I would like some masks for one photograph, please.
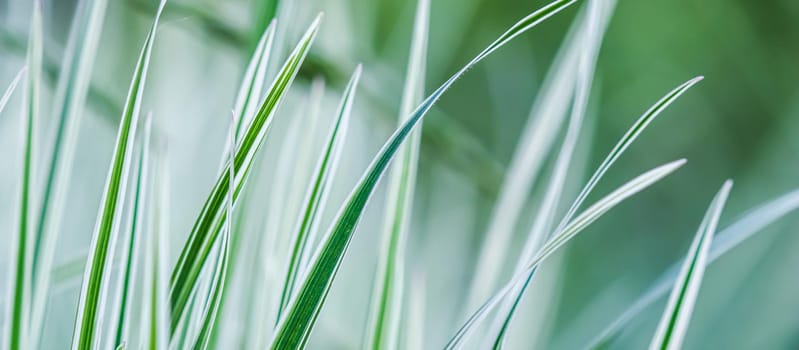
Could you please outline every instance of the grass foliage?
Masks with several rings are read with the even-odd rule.
[[[372,287],[354,304],[367,316],[359,346],[368,349],[430,348],[430,311],[427,268],[409,243],[417,210],[414,200],[423,142],[422,123],[442,96],[477,64],[516,38],[578,3],[581,7],[536,98],[499,191],[476,257],[459,315],[447,328],[445,349],[506,347],[510,330],[544,263],[613,209],[682,168],[686,159],[669,162],[644,172],[585,205],[617,161],[668,107],[704,78],[694,77],[663,95],[630,126],[576,194],[569,192],[567,180],[580,171],[578,155],[588,125],[599,54],[616,0],[555,0],[519,20],[427,95],[431,0],[417,0],[402,93],[393,97],[399,104],[396,129],[355,178],[349,169],[340,169],[359,101],[373,95],[378,80],[358,64],[341,92],[337,110],[322,108],[329,85],[315,78],[305,94],[296,94],[294,85],[313,58],[314,41],[325,29],[321,13],[303,29],[292,15],[301,11],[304,1],[259,1],[252,37],[251,55],[226,119],[227,135],[216,175],[186,234],[174,232],[173,185],[184,179],[174,177],[169,135],[159,130],[160,110],[140,116],[152,88],[146,84],[152,59],[158,55],[159,22],[165,10],[180,11],[183,5],[160,0],[139,54],[121,114],[88,252],[60,264],[54,264],[58,243],[71,238],[62,234],[82,117],[86,113],[97,49],[108,3],[104,0],[84,0],[78,7],[53,95],[51,117],[43,112],[43,1],[34,1],[25,65],[0,99],[0,113],[23,90],[18,172],[19,183],[13,232],[12,257],[3,328],[3,347],[11,350],[44,348],[45,325],[53,310],[51,296],[81,280],[71,345],[72,349],[176,349],[243,348],[304,349],[323,325],[320,319],[356,235],[373,235],[378,242]],[[715,234],[733,182],[727,181],[713,199],[685,258],[677,262],[586,344],[588,348],[610,348],[628,324],[671,290],[668,302],[649,349],[680,349],[685,339],[706,267],[774,222],[799,208],[799,189],[760,205]],[[375,199],[384,201],[380,232],[360,232],[357,228]],[[526,214],[532,218],[517,255],[514,249],[516,229]],[[280,107],[298,98],[303,108],[292,116]],[[341,204],[333,194],[345,184],[352,187]],[[285,117],[288,126],[280,135],[269,131]],[[377,195],[381,178],[387,177],[387,196]],[[42,122],[52,123],[52,135],[40,132]],[[540,305],[552,302],[551,295],[532,300]],[[40,143],[53,146],[46,154],[37,147]],[[526,204],[530,198],[538,199],[533,211]],[[347,347],[357,347],[357,341],[349,340]],[[171,246],[181,253],[173,259]]]

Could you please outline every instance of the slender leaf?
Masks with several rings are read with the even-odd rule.
[[[687,330],[705,270],[711,244],[718,222],[732,186],[732,181],[728,180],[724,184],[710,205],[696,234],[688,254],[684,262],[679,276],[672,290],[669,300],[649,349],[680,349]]]
[[[9,320],[6,347],[11,350],[27,349],[29,342],[28,338],[31,307],[31,285],[32,263],[28,244],[36,244],[32,240],[36,229],[36,222],[32,220],[36,206],[35,200],[36,196],[35,182],[36,176],[36,152],[38,125],[40,117],[39,110],[41,82],[41,68],[43,37],[42,30],[42,1],[34,2],[28,46],[27,61],[28,72],[25,93],[23,113],[22,149],[21,180],[17,213],[18,219],[15,238],[16,244],[15,258],[12,273],[11,311]],[[1,108],[5,105],[25,69],[23,68],[4,95]]]
[[[136,289],[135,283],[136,269],[139,255],[141,250],[139,237],[143,230],[147,198],[150,155],[150,142],[152,127],[152,113],[147,116],[143,137],[141,143],[136,178],[133,193],[134,197],[128,221],[130,225],[127,236],[122,246],[122,256],[120,260],[123,265],[123,269],[117,280],[117,292],[115,313],[112,319],[116,325],[114,338],[109,338],[112,342],[108,348],[125,343],[128,339],[129,327],[133,310],[132,305],[130,301]]]
[[[326,145],[320,158],[303,206],[303,210],[296,225],[287,268],[278,314],[278,319],[281,312],[286,306],[293,293],[301,272],[300,268],[301,256],[308,241],[310,231],[318,225],[326,202],[342,151],[347,132],[352,106],[361,72],[360,64],[356,69],[344,92],[336,114],[336,118],[328,137]]]
[[[147,247],[145,257],[145,261],[143,309],[140,328],[141,342],[140,347],[152,350],[167,349],[170,342],[169,328],[168,285],[168,260],[169,246],[168,241],[170,229],[170,189],[169,166],[166,147],[163,143],[158,148],[153,202],[149,210],[151,218],[149,232],[147,236]]]
[[[656,116],[688,89],[703,78],[697,77],[686,82],[676,88],[663,97],[637,120],[611,151],[589,180],[569,209],[555,232],[561,229],[573,216],[604,174],[643,131]],[[514,311],[532,279],[532,275],[515,293],[513,305],[505,307],[507,308],[498,314],[507,315],[504,320],[500,334],[504,334],[508,326]],[[524,248],[523,256],[530,254],[537,248],[537,244],[533,242]],[[538,229],[533,232],[540,240],[543,227],[533,227]],[[555,179],[561,179],[565,177],[565,173],[553,175]],[[524,261],[520,261],[516,272],[523,268]],[[540,216],[536,221],[536,225],[542,222],[547,222]],[[501,339],[500,336],[495,344],[496,348]],[[553,206],[545,206],[542,208],[553,208]]]
[[[477,307],[490,295],[501,279],[502,268],[508,255],[517,223],[532,189],[537,180],[558,135],[558,131],[566,118],[574,88],[577,61],[582,48],[580,37],[580,22],[575,22],[570,29],[564,43],[555,57],[541,88],[535,99],[515,150],[505,173],[483,237],[475,263],[466,301],[461,311],[465,312]]]
[[[243,302],[246,307],[246,324],[244,340],[244,347],[262,349],[267,346],[272,334],[262,330],[272,328],[276,324],[285,271],[280,264],[287,259],[289,242],[279,236],[288,236],[278,229],[284,208],[278,200],[289,202],[280,192],[274,192],[270,199],[269,209],[259,229],[262,233],[257,236],[252,269],[255,275],[263,277],[256,280],[256,287],[247,291],[251,295]],[[325,81],[320,78],[314,78],[307,95],[307,106],[292,121],[281,149],[274,181],[270,186],[277,191],[283,183],[287,183],[285,190],[302,194],[306,188],[316,160],[312,142],[302,142],[297,149],[287,142],[300,140],[299,125],[303,126],[303,132],[315,138],[317,134],[318,121],[325,92]],[[300,268],[304,271],[308,261],[307,252],[315,241],[316,225],[311,227]],[[298,158],[293,167],[287,165],[284,157]],[[289,181],[282,180],[289,177],[294,177]]]
[[[79,128],[84,111],[86,99],[90,85],[91,75],[97,48],[101,34],[108,0],[86,0],[80,2],[77,18],[73,22],[53,105],[53,112],[57,124],[49,160],[45,169],[45,179],[41,201],[41,208],[38,214],[38,224],[33,247],[33,296],[31,330],[32,348],[37,348],[43,330],[45,311],[48,304],[48,296],[50,292],[51,274],[58,236],[63,229],[60,227],[65,209],[65,200],[71,175]]]
[[[35,244],[33,235],[36,229],[36,222],[31,220],[35,206],[36,149],[39,118],[39,97],[41,77],[42,45],[42,3],[38,1],[34,3],[28,46],[28,70],[27,83],[25,89],[25,104],[23,109],[22,151],[23,151],[20,189],[19,196],[18,219],[15,238],[16,242],[15,260],[11,270],[12,289],[10,302],[11,312],[7,323],[8,330],[6,334],[7,348],[11,350],[24,349],[28,347],[28,330],[31,307],[31,265],[29,244]],[[26,69],[23,68],[4,95],[2,103],[4,108],[18,80]]]
[[[710,249],[707,263],[710,264],[776,221],[789,214],[799,209],[799,189],[796,189],[758,206],[745,214],[715,236]],[[590,349],[603,348],[618,334],[621,329],[645,309],[667,293],[675,282],[680,271],[680,262],[676,262],[620,315],[609,323],[607,327],[585,347]]]
[[[575,2],[572,0],[558,0],[531,14],[519,21],[450,78],[422,102],[412,114],[384,145],[350,195],[345,204],[341,209],[333,225],[323,240],[313,259],[308,272],[297,294],[292,299],[289,307],[279,323],[271,345],[272,349],[296,348],[304,346],[326,297],[359,219],[374,188],[401,144],[432,106],[449,87],[467,71],[484,58],[512,39]]]
[[[166,1],[162,0],[150,31],[142,49],[131,83],[117,138],[98,217],[84,276],[72,345],[73,349],[92,349],[97,337],[99,318],[102,313],[100,309],[107,291],[110,260],[107,252],[112,251],[118,233],[126,189],[129,170],[133,155],[136,130],[147,73],[159,19]]]
[[[207,199],[182,250],[171,279],[170,300],[172,311],[172,320],[171,331],[173,334],[184,313],[185,307],[206,260],[225,220],[225,214],[222,206],[232,179],[234,186],[233,201],[235,202],[247,176],[255,155],[262,144],[273,118],[271,118],[280,103],[298,71],[317,32],[321,18],[321,14],[314,21],[284,65],[266,96],[257,114],[248,126],[237,146],[234,161],[225,167],[234,167],[236,178],[230,179],[228,170],[222,172]]]
[[[382,245],[376,272],[375,283],[372,291],[370,321],[367,325],[367,334],[366,347],[374,349],[396,349],[399,345],[400,322],[404,291],[405,248],[410,224],[410,219],[419,155],[421,126],[411,134],[409,143],[400,149],[398,161],[392,166],[383,229]],[[426,66],[429,19],[429,0],[418,0],[417,9],[403,96],[399,116],[401,124],[413,111],[413,107],[423,99]]]
[[[199,333],[192,347],[194,350],[207,349],[212,331],[216,320],[219,308],[225,288],[224,283],[226,279],[228,265],[230,257],[229,244],[233,228],[232,220],[227,220],[219,245],[215,266],[211,278],[211,283]],[[235,152],[236,136],[236,118],[234,113],[231,125],[228,145],[229,153],[229,164],[233,164]],[[232,181],[227,194],[226,207],[227,218],[233,218],[233,195],[235,192]],[[235,178],[235,171],[234,167],[228,167],[229,174],[230,178]]]
[[[684,159],[671,162],[653,169],[629,181],[601,199],[572,220],[566,227],[552,236],[536,254],[534,258],[527,262],[524,271],[515,275],[500,289],[477,309],[467,320],[448,343],[445,349],[459,349],[478,324],[506,297],[518,283],[525,281],[531,272],[542,262],[589,225],[624,200],[659,181],[679,168],[685,163]]]

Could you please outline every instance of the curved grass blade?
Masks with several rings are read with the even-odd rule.
[[[47,307],[54,256],[62,219],[65,209],[65,201],[71,174],[79,129],[91,80],[91,73],[103,25],[108,0],[87,0],[80,3],[77,17],[70,32],[70,36],[55,97],[53,113],[57,121],[51,153],[45,168],[46,172],[36,233],[33,248],[33,296],[31,330],[30,337],[33,343],[32,348],[37,348],[43,329],[45,312]]]
[[[475,311],[447,344],[446,349],[460,349],[465,341],[475,328],[512,290],[514,286],[526,280],[529,274],[542,262],[584,229],[608,211],[626,199],[659,181],[685,164],[685,159],[668,163],[648,171],[629,181],[601,199],[572,220],[565,228],[552,236],[536,254],[534,258],[527,262],[524,271],[518,273]]]
[[[758,206],[747,213],[716,235],[712,243],[708,258],[708,264],[710,264],[769,225],[780,219],[786,215],[799,209],[799,189],[796,189],[779,197]],[[619,333],[621,329],[645,309],[667,293],[678,277],[680,266],[678,261],[659,278],[618,317],[608,324],[606,328],[585,347],[589,349],[604,348]]]
[[[606,157],[594,173],[573,203],[560,223],[559,228],[561,228],[568,223],[605,173],[621,155],[653,120],[665,109],[690,88],[705,78],[702,76],[698,76],[682,84],[675,88],[663,97],[646,111],[633,125],[618,142]]]
[[[284,65],[266,96],[257,114],[248,126],[237,146],[234,161],[225,167],[234,167],[236,178],[230,179],[228,171],[224,171],[218,179],[207,199],[182,250],[171,279],[170,300],[172,311],[172,319],[171,332],[174,332],[180,320],[183,316],[185,307],[205,262],[225,220],[225,215],[222,207],[232,179],[234,184],[233,202],[237,200],[238,194],[244,183],[255,155],[262,144],[273,118],[270,118],[279,105],[297,73],[317,32],[321,18],[321,14],[314,21]]]
[[[227,219],[219,247],[214,270],[211,276],[211,283],[201,323],[199,332],[192,347],[193,350],[207,349],[209,344],[210,337],[216,320],[224,291],[228,265],[230,256],[229,244],[233,228],[233,221]],[[236,139],[236,119],[234,114],[230,130],[228,149],[229,149],[229,163],[232,164],[234,160]],[[228,218],[233,218],[233,195],[235,192],[232,181],[228,191],[226,212]],[[229,177],[235,179],[235,171],[234,167],[228,167]]]
[[[558,0],[531,14],[519,21],[437,89],[420,104],[412,114],[384,145],[360,180],[340,211],[333,225],[322,242],[313,259],[299,292],[293,297],[288,310],[281,319],[278,325],[276,334],[270,347],[274,349],[296,348],[304,346],[328,292],[359,219],[374,188],[400,146],[420,120],[447,89],[467,71],[484,58],[517,36],[575,2],[573,0]]]
[[[283,272],[280,264],[286,257],[279,252],[286,252],[281,238],[279,229],[282,209],[277,201],[286,197],[277,191],[270,199],[269,210],[264,216],[264,220],[258,228],[262,232],[256,239],[254,257],[252,261],[252,270],[256,276],[263,276],[255,281],[256,287],[249,290],[244,305],[249,305],[245,312],[247,321],[242,339],[244,348],[265,349],[273,334],[262,330],[272,328],[277,322],[277,315],[283,283]],[[289,140],[299,140],[299,125],[303,127],[302,132],[308,135],[317,135],[318,121],[325,92],[325,81],[318,77],[313,80],[306,96],[307,108],[293,118],[281,147],[280,156],[277,160],[278,167],[272,187],[276,189],[284,187],[287,192],[302,193],[308,185],[305,179],[311,177],[316,159],[313,149],[313,142],[303,142],[297,147],[291,147]],[[312,226],[300,268],[303,272],[307,264],[307,252],[314,241],[315,234],[318,230]],[[289,166],[283,158],[297,158],[293,166]],[[287,181],[282,180],[290,176],[284,172],[293,174],[294,178]],[[291,202],[285,198],[285,203]],[[285,247],[289,247],[287,241]]]
[[[123,269],[118,278],[117,285],[117,298],[115,312],[112,320],[116,325],[114,338],[109,338],[114,342],[106,348],[124,344],[128,340],[129,326],[133,312],[130,301],[136,289],[135,284],[136,269],[141,248],[139,237],[143,231],[148,188],[150,144],[152,125],[152,113],[147,116],[143,137],[141,144],[135,184],[133,193],[134,197],[129,220],[130,225],[128,235],[123,245],[121,261],[123,265]]]
[[[28,337],[31,307],[31,286],[32,262],[29,255],[29,244],[36,244],[32,240],[36,229],[36,223],[32,220],[36,206],[35,202],[36,154],[37,137],[39,118],[42,48],[43,43],[42,24],[42,1],[35,1],[31,23],[27,57],[28,76],[25,91],[23,114],[22,149],[21,180],[19,198],[19,205],[17,210],[18,220],[16,230],[16,247],[14,264],[12,270],[12,281],[11,308],[7,337],[7,348],[11,350],[26,349],[30,342]],[[25,69],[24,67],[12,83],[3,98],[3,108]]]
[[[162,0],[150,31],[143,46],[132,80],[124,112],[122,117],[100,209],[82,285],[72,345],[73,349],[91,349],[97,337],[98,326],[102,302],[107,291],[110,260],[107,254],[112,250],[119,228],[129,172],[130,164],[132,160],[137,124],[151,55],[159,19],[166,1]]]
[[[574,87],[577,59],[583,44],[578,38],[579,28],[575,23],[567,34],[564,45],[559,50],[536,97],[517,145],[498,190],[496,199],[476,259],[466,300],[462,312],[475,308],[492,293],[500,280],[503,265],[512,241],[514,230],[524,206],[555,141],[559,130],[567,114]]]
[[[293,237],[285,279],[278,312],[278,318],[287,305],[290,298],[294,292],[295,286],[301,274],[301,269],[302,254],[305,250],[311,230],[315,229],[319,222],[326,202],[342,151],[344,142],[346,138],[352,106],[361,73],[361,66],[358,65],[346,87],[339,105],[335,122],[328,137],[326,145],[316,167],[315,174],[303,205],[304,210],[299,218]]]
[[[260,96],[263,90],[275,35],[276,20],[273,20],[266,28],[260,38],[246,70],[235,101],[234,112],[235,137],[240,138],[243,127],[250,124],[258,111],[258,104]],[[220,167],[224,167],[224,162],[225,156],[223,156],[223,163]],[[226,155],[229,151],[227,148],[223,154]]]
[[[261,34],[254,52],[246,69],[232,112],[234,132],[229,134],[220,163],[220,171],[224,170],[234,143],[232,138],[238,138],[244,125],[250,124],[256,113],[260,96],[263,92],[269,62],[276,29],[276,20],[272,20]],[[233,232],[229,243],[229,255],[233,257],[230,261],[225,283],[229,283],[230,279],[235,278],[237,270],[244,268],[241,264],[246,262],[248,254],[242,252],[242,241],[246,239]],[[225,324],[224,318],[231,312],[226,310],[236,306],[228,306],[233,299],[237,299],[239,296],[230,295],[229,289],[222,293],[222,300],[218,312],[223,320],[221,325]],[[214,327],[209,340],[209,344],[217,344],[221,334],[230,333],[223,327]],[[234,226],[239,227],[244,219],[243,213],[248,212],[243,207],[238,213]],[[185,339],[181,339],[177,343],[182,347]],[[252,287],[244,293],[251,293]],[[245,198],[243,205],[248,206]],[[190,310],[187,317],[192,317]],[[242,300],[235,303],[242,304]]]
[[[606,26],[599,21],[608,22],[603,16],[608,11],[604,8],[607,3],[600,0],[589,1],[582,17],[582,25],[577,40],[583,43],[583,48],[578,57],[575,76],[574,93],[569,120],[564,140],[556,159],[545,193],[518,261],[517,272],[523,271],[524,263],[530,260],[548,237],[563,190],[564,185],[581,132],[583,121],[587,108],[599,49]],[[532,280],[536,270],[533,270],[522,284],[518,285],[500,307],[486,337],[486,341],[492,343],[494,349],[501,349],[505,335],[521,299]]]
[[[387,198],[387,203],[383,227],[382,247],[380,252],[371,299],[370,321],[367,325],[367,336],[366,347],[374,349],[396,349],[399,345],[399,338],[404,290],[405,247],[410,226],[410,218],[419,156],[421,124],[420,129],[413,132],[408,143],[399,150],[399,159],[392,167]],[[416,15],[403,96],[399,115],[401,124],[410,115],[414,106],[423,100],[429,26],[429,0],[418,0]]]
[[[168,291],[168,247],[170,209],[169,168],[165,145],[160,145],[157,155],[156,174],[154,186],[154,202],[149,208],[151,223],[147,239],[147,247],[145,257],[145,261],[143,309],[141,320],[141,342],[140,347],[152,350],[167,349],[170,342],[169,325],[170,318],[167,295]]]
[[[655,334],[649,346],[649,350],[662,349],[680,349],[692,315],[693,309],[703,277],[711,244],[718,222],[732,186],[732,181],[728,180],[723,185],[711,203],[705,215],[681,269],[680,274],[673,288],[667,305]]]
[[[562,228],[573,216],[576,211],[594,188],[605,173],[622,154],[642,132],[657,115],[688,89],[702,79],[702,77],[697,77],[686,82],[674,89],[662,98],[638,119],[611,151],[589,180],[574,202],[556,230],[556,232]],[[502,326],[501,335],[505,332],[515,309],[518,305],[531,280],[532,274],[529,279],[515,293],[513,305],[509,307],[507,315]],[[523,254],[532,254],[537,244],[531,244],[526,246]],[[494,344],[495,348],[501,340],[500,336]],[[554,178],[562,178],[565,174],[558,174]],[[523,267],[521,260],[516,272]],[[536,221],[536,225],[543,219],[539,217]],[[539,229],[536,234],[543,232]],[[507,313],[503,310],[500,315]]]

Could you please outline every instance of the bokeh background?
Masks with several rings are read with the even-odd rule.
[[[799,186],[799,2],[791,0],[753,1],[619,0],[601,49],[590,104],[588,124],[571,188],[576,190],[635,119],[670,89],[699,74],[706,78],[663,113],[621,159],[595,192],[602,195],[643,171],[678,158],[688,158],[685,168],[605,215],[552,260],[542,281],[555,286],[553,300],[538,321],[546,324],[534,343],[525,340],[526,320],[535,319],[536,304],[528,304],[510,332],[518,348],[578,349],[686,252],[710,199],[727,177],[736,182],[721,222],[722,228],[751,207]],[[426,282],[409,288],[424,288],[428,299],[425,327],[426,346],[440,348],[461,324],[466,289],[497,193],[534,99],[578,9],[574,6],[516,40],[466,74],[439,102],[425,123],[410,250],[412,270],[423,272]],[[173,206],[171,243],[175,257],[213,181],[224,144],[229,112],[244,68],[257,39],[276,8],[272,0],[170,0],[156,45],[144,109],[153,110],[156,127],[169,139]],[[340,204],[396,123],[416,2],[403,0],[297,0],[280,25],[285,34],[280,53],[283,57],[318,11],[326,12],[321,32],[262,153],[268,165],[277,158],[289,119],[301,111],[311,80],[320,76],[327,82],[324,110],[331,118],[338,96],[357,62],[364,64],[364,76],[332,201]],[[692,349],[799,349],[799,240],[797,215],[788,216],[709,267],[685,346]],[[142,43],[157,4],[150,0],[110,0],[83,123],[57,262],[67,263],[87,250],[112,149],[120,108]],[[427,79],[430,92],[516,20],[547,3],[540,0],[432,0]],[[385,186],[381,187],[365,215],[313,337],[312,347],[348,349],[360,345],[376,258]],[[20,162],[20,99],[14,99],[0,118],[0,242],[10,242]],[[0,83],[4,86],[23,63],[32,1],[0,0]],[[48,110],[77,0],[45,0],[46,34],[44,112]],[[46,335],[54,346],[69,344],[80,281],[72,281],[55,295]],[[666,302],[662,300],[634,321],[614,346],[624,349],[645,347]],[[256,189],[264,199],[276,190],[269,185],[273,167],[265,165]],[[534,212],[532,204],[517,226],[516,247],[521,246]],[[53,130],[52,116],[42,121],[42,150]],[[2,252],[3,286],[7,282],[8,253]],[[307,142],[319,142],[315,135],[306,135]]]

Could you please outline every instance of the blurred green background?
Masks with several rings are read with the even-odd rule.
[[[584,344],[685,252],[713,194],[727,177],[737,181],[721,222],[723,227],[749,208],[799,186],[799,4],[793,0],[753,1],[619,0],[602,47],[590,104],[591,128],[582,146],[585,172],[590,173],[636,118],[670,89],[699,74],[706,78],[659,117],[601,182],[596,194],[604,194],[647,169],[677,158],[688,158],[688,164],[676,174],[610,212],[554,259],[558,267],[551,280],[560,291],[545,319],[547,332],[535,343],[543,349],[574,349]],[[441,347],[462,322],[461,304],[496,195],[537,91],[577,11],[572,7],[508,45],[467,74],[442,99],[425,123],[411,247],[413,269],[425,271],[428,302],[426,341],[431,348]],[[157,44],[144,108],[155,111],[156,126],[169,138],[174,210],[172,245],[175,255],[213,181],[225,139],[227,114],[255,41],[275,9],[272,1],[169,1]],[[282,133],[314,77],[324,77],[328,88],[325,111],[332,113],[337,97],[356,63],[364,63],[364,82],[356,102],[355,124],[347,144],[332,201],[340,203],[395,125],[416,2],[401,0],[295,0],[284,23],[283,56],[318,11],[326,12],[320,35],[294,89],[297,93],[282,111],[262,157],[276,158]],[[708,269],[686,343],[691,349],[799,349],[799,237],[796,230],[799,216],[793,214],[735,250]],[[115,133],[115,124],[137,56],[157,2],[149,0],[110,0],[76,160],[67,216],[57,260],[66,261],[87,249]],[[516,20],[547,3],[539,0],[432,0],[427,86],[431,91]],[[313,347],[352,348],[359,344],[367,309],[382,211],[382,189],[369,208],[322,315]],[[10,234],[19,165],[19,101],[15,99],[0,119],[0,162],[7,164],[0,173],[0,221],[4,242]],[[6,84],[23,63],[31,0],[0,0],[0,83]],[[76,0],[45,0],[46,31],[45,70],[50,82],[44,95],[46,112],[76,4]],[[647,344],[665,303],[664,299],[633,322],[614,346],[640,349]],[[49,336],[58,339],[71,336],[74,301],[53,306],[64,317],[48,321]],[[533,217],[532,208],[517,226],[519,247]],[[512,338],[524,339],[526,316],[513,323]],[[62,300],[77,300],[78,282],[63,290]],[[54,127],[44,120],[43,146]],[[576,191],[584,177],[570,182]],[[535,307],[527,307],[523,314],[536,314]],[[262,193],[272,191],[265,180]]]

